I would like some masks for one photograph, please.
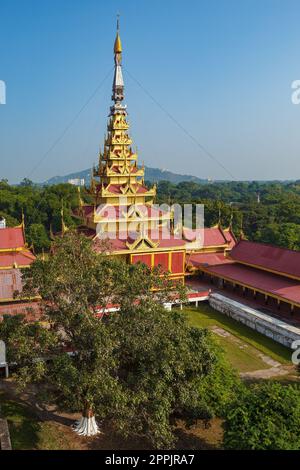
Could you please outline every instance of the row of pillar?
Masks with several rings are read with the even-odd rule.
[[[217,284],[220,289],[222,289],[226,288],[226,284],[227,282],[231,284],[233,286],[233,290],[235,290],[240,285],[235,283],[231,283],[221,278],[217,278]],[[255,289],[251,289],[244,286],[240,286],[242,287],[242,293],[243,297],[246,297],[246,293],[249,291],[253,293],[253,299],[256,300],[257,298],[257,292]],[[270,298],[271,297],[266,294],[264,296],[264,301],[265,305],[269,305],[268,304]],[[290,314],[293,315],[294,311],[294,306],[293,304],[289,304],[290,308]],[[277,299],[277,309],[280,310],[281,305],[282,301],[279,299]],[[214,277],[210,275],[210,282],[213,283]]]

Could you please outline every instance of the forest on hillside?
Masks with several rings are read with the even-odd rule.
[[[238,237],[242,230],[247,239],[273,244],[292,249],[300,250],[300,181],[287,183],[275,182],[225,182],[206,184],[200,184],[193,182],[183,182],[176,184],[161,180],[158,185],[156,203],[178,204],[205,204],[205,225],[208,227],[217,224],[220,216],[222,225],[226,228],[232,220],[233,229]],[[30,180],[25,180],[18,186],[9,185],[6,180],[0,180],[0,216],[5,217],[8,226],[13,226],[19,224],[24,213],[26,228],[26,234],[28,243],[34,246],[36,252],[49,249],[51,231],[56,232],[61,230],[61,209],[64,208],[64,221],[67,226],[74,226],[78,223],[71,215],[73,209],[78,206],[79,201],[77,188],[69,184],[61,184],[46,186],[40,186],[33,184]],[[82,191],[81,196],[86,202],[90,202],[89,196]]]

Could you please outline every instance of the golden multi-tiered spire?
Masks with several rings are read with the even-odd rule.
[[[132,141],[128,133],[129,125],[127,121],[127,112],[126,105],[123,104],[124,96],[124,84],[122,70],[122,47],[119,29],[119,19],[117,25],[117,32],[114,44],[114,57],[115,67],[112,91],[112,98],[113,104],[110,109],[109,119],[107,129],[108,133],[104,140],[104,151],[99,153],[99,164],[97,169],[93,171],[92,179],[93,183],[89,191],[95,196],[97,204],[119,205],[122,197],[122,206],[126,197],[125,205],[151,203],[156,193],[156,186],[148,190],[144,185],[144,168],[137,167],[137,154],[132,148]]]

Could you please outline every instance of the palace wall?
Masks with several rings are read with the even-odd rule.
[[[217,293],[212,293],[209,298],[209,303],[212,308],[238,321],[281,344],[291,349],[293,341],[300,340],[300,328],[284,322],[284,321],[277,319],[243,304]]]

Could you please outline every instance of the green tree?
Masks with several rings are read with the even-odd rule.
[[[39,323],[27,322],[23,315],[4,315],[3,321],[0,324],[0,338],[5,341],[7,349],[7,359],[9,363],[17,364],[18,371],[17,377],[20,389],[33,379],[37,381],[44,377],[46,364],[44,361],[40,360],[43,355],[49,356],[56,344],[56,337],[50,329],[43,328]]]
[[[226,449],[248,450],[299,450],[300,446],[300,391],[298,387],[294,386],[285,386],[278,383],[271,383],[257,384],[248,388],[244,387],[238,395],[236,399],[228,406],[224,428],[224,445]]]
[[[114,257],[96,255],[89,240],[70,231],[62,238],[57,238],[47,262],[39,259],[24,274],[25,287],[22,295],[40,294],[42,298],[43,322],[50,339],[44,352],[39,347],[33,359],[39,358],[39,374],[30,371],[31,347],[26,348],[21,356],[18,350],[18,344],[25,345],[30,327],[23,318],[24,328],[18,329],[16,347],[10,350],[11,359],[18,363],[18,374],[24,386],[29,382],[38,380],[49,393],[49,399],[74,410],[82,410],[82,418],[77,428],[78,432],[88,434],[97,432],[94,414],[103,419],[111,419],[118,431],[124,436],[144,436],[156,447],[170,446],[173,442],[173,422],[176,417],[180,417],[189,423],[198,418],[210,419],[210,412],[199,392],[199,383],[212,369],[216,358],[207,332],[188,327],[181,313],[167,312],[160,303],[169,300],[175,294],[184,297],[184,291],[175,290],[172,282],[159,271],[152,271],[142,264],[132,266],[116,261]],[[109,303],[118,304],[121,311],[107,317],[101,315],[101,308]],[[0,325],[0,334],[12,345],[9,336],[5,331],[7,325],[7,319]]]
[[[34,183],[29,179],[27,178],[25,178],[21,181],[20,186],[33,186]]]
[[[280,226],[280,227],[278,235],[276,240],[278,245],[287,248],[295,250],[300,250],[300,225],[292,223],[285,223]]]
[[[105,305],[112,296],[111,279],[108,263],[102,263],[102,257],[95,254],[88,239],[70,232],[65,237],[56,239],[52,253],[47,261],[39,259],[23,274],[25,283],[23,293],[29,296],[38,292],[42,299],[43,322],[49,326],[55,337],[52,350],[47,352],[41,357],[51,357],[50,363],[44,361],[43,383],[51,388],[50,398],[55,397],[56,401],[74,410],[82,410],[82,418],[78,426],[78,432],[89,435],[99,432],[94,417],[96,409],[100,418],[104,418],[111,407],[111,396],[117,396],[117,378],[115,373],[114,338],[108,326],[96,316],[97,309]],[[36,376],[28,375],[28,381],[36,380]]]
[[[31,224],[27,232],[28,243],[33,246],[35,251],[38,253],[42,252],[42,250],[48,250],[50,246],[50,241],[46,230],[43,224]]]

